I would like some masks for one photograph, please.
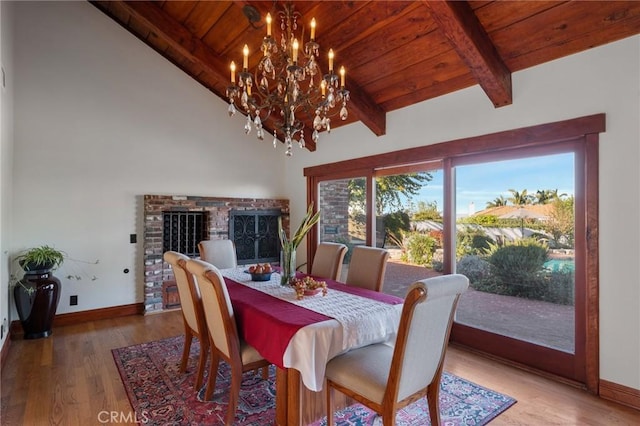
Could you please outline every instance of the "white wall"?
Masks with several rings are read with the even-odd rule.
[[[259,197],[286,196],[291,199],[293,225],[298,224],[305,211],[306,190],[303,167],[603,112],[607,114],[607,132],[601,135],[600,170],[600,248],[601,378],[640,390],[640,272],[639,268],[640,150],[640,37],[634,37],[513,74],[514,104],[496,110],[478,86],[387,114],[387,135],[379,138],[359,123],[332,130],[330,135],[323,134],[316,153],[296,150],[292,159],[285,159],[281,149],[277,151],[242,135],[242,120],[226,118],[226,105],[87,3],[77,3],[21,3],[16,6],[15,35],[15,129],[13,250],[49,242],[81,259],[101,259],[95,270],[100,279],[94,283],[65,282],[59,312],[69,312],[68,295],[79,294],[78,311],[142,301],[141,261],[135,246],[128,244],[128,233],[142,234],[139,195],[146,193],[175,193]],[[124,267],[137,271],[135,275],[121,273]]]
[[[130,34],[88,2],[20,2],[15,5],[15,147],[13,185],[14,238],[11,251],[42,244],[51,244],[77,259],[89,261],[99,260],[98,266],[67,262],[56,275],[62,279],[62,293],[58,313],[63,313],[143,302],[142,242],[143,238],[141,194],[174,194],[265,198],[285,196],[281,166],[284,154],[271,148],[271,141],[260,144],[243,133],[243,119],[228,117],[225,103]],[[62,277],[82,268],[87,275],[82,281],[72,281]],[[71,294],[79,295],[79,306],[68,306]],[[138,233],[138,244],[129,244],[130,233]],[[94,274],[99,278],[96,282],[87,278]],[[125,267],[133,272],[124,275]]]
[[[0,2],[0,62],[5,81],[3,85],[0,75],[0,128],[1,132],[0,139],[0,322],[3,327],[3,334],[0,340],[0,348],[4,343],[8,333],[10,305],[11,300],[9,286],[9,253],[12,230],[11,200],[12,196],[13,119],[13,7],[11,3]]]
[[[513,74],[513,105],[495,109],[479,87],[474,87],[387,114],[387,135],[377,138],[360,123],[333,130],[331,135],[324,135],[315,153],[296,153],[287,169],[293,223],[301,217],[306,199],[304,180],[301,171],[304,167],[478,135],[605,112],[607,131],[600,135],[600,349],[601,378],[640,390],[640,246],[640,245],[640,97],[640,37],[636,36]]]

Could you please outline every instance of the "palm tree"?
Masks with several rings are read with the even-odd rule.
[[[502,206],[506,206],[508,202],[504,197],[505,196],[500,195],[493,200],[486,203],[486,208],[497,207]]]
[[[547,204],[551,202],[553,198],[552,192],[553,191],[545,189],[547,190],[538,190],[536,191],[535,200],[535,204]],[[557,191],[556,189],[556,193],[557,195]]]
[[[568,195],[565,193],[558,195],[558,189],[550,190],[552,189],[546,189],[544,190],[540,190],[536,191],[535,200],[534,204],[548,204],[553,202],[556,200],[565,198]]]
[[[528,204],[532,204],[533,199],[532,195],[528,195],[526,188],[519,192],[513,189],[508,190],[513,195],[507,199],[515,205],[519,206]]]

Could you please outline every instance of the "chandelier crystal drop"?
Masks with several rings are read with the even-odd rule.
[[[258,140],[264,140],[264,123],[273,117],[274,148],[278,137],[285,143],[287,156],[293,155],[292,146],[294,141],[303,149],[306,145],[304,138],[304,122],[297,117],[306,114],[309,118],[313,117],[313,130],[311,138],[315,144],[319,141],[319,132],[325,130],[330,133],[331,116],[338,115],[342,121],[348,118],[347,103],[350,97],[349,91],[345,89],[346,70],[342,66],[337,75],[334,71],[334,52],[330,49],[328,53],[328,72],[322,76],[318,62],[320,47],[316,40],[316,22],[313,18],[310,23],[310,37],[301,50],[301,44],[295,35],[301,13],[294,11],[293,4],[286,4],[278,14],[280,18],[281,37],[279,43],[272,36],[271,28],[272,20],[270,13],[266,15],[267,31],[262,43],[261,50],[263,56],[252,74],[249,70],[249,46],[243,45],[243,69],[238,72],[236,82],[236,66],[234,62],[230,63],[231,77],[231,85],[227,87],[226,94],[230,101],[228,112],[231,117],[240,109],[248,116],[243,130],[248,135],[255,126]]]

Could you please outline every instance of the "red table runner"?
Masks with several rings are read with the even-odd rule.
[[[262,292],[258,291],[236,282],[229,278],[225,279],[233,307],[239,332],[245,341],[257,349],[262,356],[270,362],[284,369],[282,357],[293,335],[301,328],[307,325],[332,319],[326,316],[295,305]]]

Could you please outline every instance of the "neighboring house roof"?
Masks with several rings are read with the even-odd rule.
[[[531,205],[512,205],[492,207],[483,210],[475,213],[471,216],[489,215],[499,217],[506,217],[520,209],[532,212],[532,216],[539,216],[543,220],[548,219],[555,207],[551,204],[533,204]]]

